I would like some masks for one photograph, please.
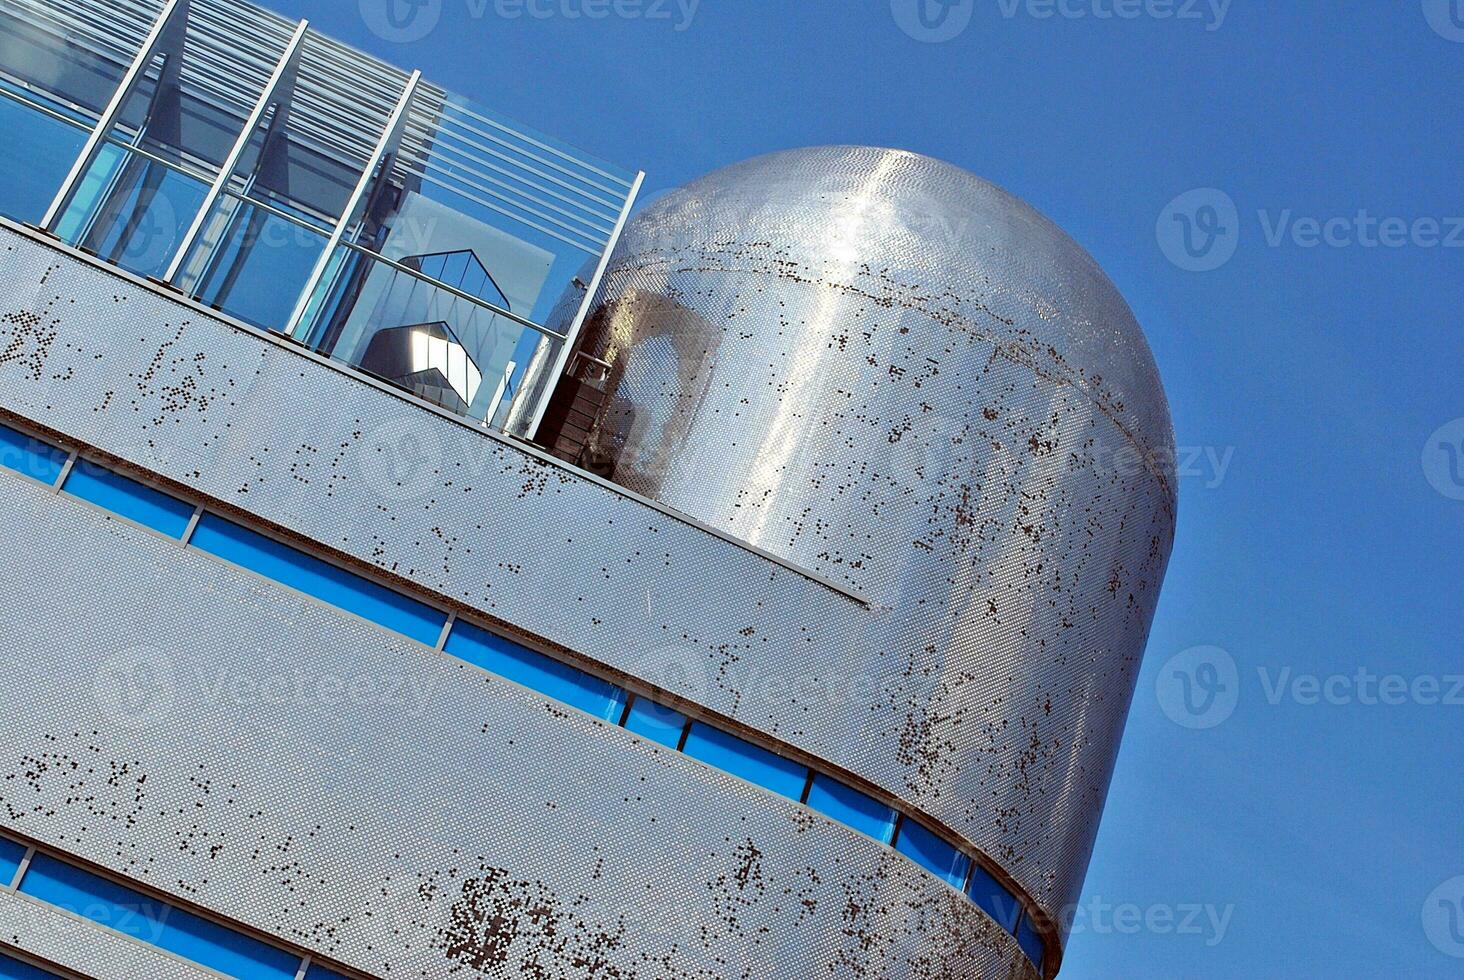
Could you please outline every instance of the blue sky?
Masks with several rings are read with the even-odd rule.
[[[268,0],[274,7],[608,159],[646,170],[648,192],[676,186],[709,170],[775,148],[846,142],[899,146],[943,158],[1005,186],[1046,213],[1096,255],[1144,323],[1167,385],[1184,465],[1179,536],[1065,966],[1065,979],[1464,976],[1464,935],[1449,932],[1448,903],[1464,896],[1464,731],[1464,694],[1450,678],[1464,672],[1464,475],[1450,469],[1444,443],[1464,447],[1464,181],[1464,0],[1197,0],[958,0],[938,27],[922,29],[907,1],[621,0],[604,20],[582,16],[597,0],[430,0],[404,34],[392,35],[377,0]],[[1180,672],[1215,704],[1181,700]]]

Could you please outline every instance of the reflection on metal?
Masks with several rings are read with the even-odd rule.
[[[1052,916],[1078,896],[1172,541],[1176,504],[1169,412],[1152,357],[1127,305],[1085,252],[1031,208],[965,171],[908,152],[831,146],[776,154],[718,171],[661,200],[630,222],[584,329],[581,350],[613,364],[590,448],[613,462],[614,481],[872,597],[887,617],[849,672],[900,664],[913,686],[900,695],[901,726],[869,731],[905,769],[904,794],[994,857]]]
[[[535,439],[554,391],[554,385],[564,374],[568,358],[575,347],[586,317],[600,287],[614,248],[619,242],[644,180],[644,173],[639,173],[636,178],[590,281],[586,286],[582,299],[573,319],[565,331],[566,339],[545,366],[546,373],[541,381],[542,387],[531,391],[527,383],[520,389],[535,396],[521,434],[529,440]],[[580,282],[577,278],[570,288],[577,288]]]
[[[75,189],[80,178],[91,166],[106,136],[119,120],[122,111],[153,58],[177,35],[186,20],[189,0],[168,0],[102,114],[41,222],[41,227],[52,230]]]
[[[239,131],[237,138],[195,216],[177,247],[163,279],[168,282],[175,282],[205,223],[213,213],[220,196],[233,177],[250,143],[271,105],[276,106],[267,141],[284,132],[290,104],[293,99],[298,67],[309,22],[302,19],[298,25],[279,62],[250,114]],[[259,153],[261,161],[266,157],[268,146]]]

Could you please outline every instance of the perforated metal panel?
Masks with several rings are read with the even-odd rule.
[[[544,980],[806,980],[811,977],[1029,979],[1033,974],[1010,937],[965,899],[895,852],[787,801],[429,649],[390,634],[14,476],[0,478],[0,548],[7,556],[7,609],[0,646],[7,690],[25,692],[0,712],[0,825],[375,976],[525,978]]]
[[[994,454],[988,516],[969,524],[955,483],[926,498],[893,500],[901,532],[924,511],[940,518],[890,562],[869,573],[804,548],[799,557],[871,589],[872,609],[773,561],[508,444],[13,231],[0,238],[0,406],[333,548],[768,734],[867,779],[945,824],[999,861],[1053,914],[1076,895],[1085,868],[1172,528],[1168,492],[1152,473],[1099,475],[1082,451],[1082,438],[1107,439],[1097,397],[1076,397],[1085,367],[1058,383],[1029,366],[1040,352],[1007,346],[991,367],[1008,391],[995,424],[1010,452]],[[911,554],[925,547],[983,555],[987,571],[972,563],[943,573]],[[838,469],[855,464],[853,452],[827,460],[829,486],[849,483],[851,496],[870,493]],[[889,545],[881,520],[865,519],[857,526]],[[752,290],[727,313],[761,302],[781,302]],[[1117,381],[1102,405],[1134,399]],[[897,423],[871,416],[862,421],[881,434]],[[892,466],[927,467],[917,452]],[[768,381],[773,398],[792,376]],[[720,468],[743,465],[730,449]],[[697,510],[689,489],[676,505]],[[1019,438],[1039,435],[1033,454]],[[911,437],[903,447],[941,444]],[[673,411],[660,426],[681,424]]]

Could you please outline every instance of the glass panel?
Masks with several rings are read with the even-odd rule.
[[[261,205],[236,195],[224,194],[206,220],[199,237],[175,284],[203,303],[263,329],[287,330],[292,312],[327,241],[327,235],[287,219]]]
[[[12,882],[27,849],[25,846],[8,838],[0,837],[0,889],[8,888]]]
[[[92,463],[79,460],[66,479],[63,491],[173,538],[181,539],[192,517],[195,506]]]
[[[124,50],[114,40],[120,36],[141,41],[148,28],[142,23],[120,24],[129,16],[118,10],[110,32],[103,34],[98,25],[76,21],[60,22],[61,11],[28,6],[23,15],[0,10],[0,71],[12,82],[31,91],[78,107],[94,121],[111,99],[136,50]],[[149,19],[155,18],[157,11],[143,11]]]
[[[395,258],[407,253],[471,250],[503,287],[513,313],[542,324],[577,275],[585,280],[609,240],[635,176],[468,100],[425,85],[418,94],[395,178],[402,192],[369,216],[368,226],[381,253]]]
[[[699,722],[693,724],[684,747],[686,754],[776,793],[798,800],[802,798],[808,774],[808,768],[714,727]]]
[[[858,791],[822,774],[816,774],[806,804],[818,811],[883,843],[889,843],[893,834],[895,815],[894,810]]]
[[[214,515],[204,514],[189,541],[190,545],[430,646],[435,646],[446,620],[446,614],[345,570]]]
[[[0,214],[17,221],[35,224],[40,223],[85,142],[89,132],[81,123],[56,118],[25,102],[4,83],[0,83],[0,130],[6,137],[0,144]]]
[[[56,447],[0,424],[0,465],[49,485],[54,485],[69,454]]]
[[[318,965],[313,964],[307,972],[304,980],[347,980],[342,975]]]
[[[445,646],[447,652],[463,660],[605,720],[618,722],[624,710],[625,692],[617,687],[577,669],[531,650],[498,635],[467,623],[456,623]]]
[[[104,144],[79,183],[55,229],[61,239],[138,275],[158,276],[164,273],[178,244],[204,200],[210,183],[194,175],[116,145]]]
[[[963,886],[970,862],[968,858],[949,844],[915,821],[907,818],[902,824],[896,846],[897,850],[911,858],[958,889]]]
[[[163,923],[157,945],[178,955],[229,976],[243,980],[295,980],[301,961],[299,957],[175,907],[170,909]]]
[[[22,893],[152,945],[157,945],[163,930],[163,921],[169,910],[166,904],[149,898],[113,882],[59,861],[47,855],[37,854],[33,859],[18,890]]]
[[[646,698],[638,698],[633,704],[625,723],[628,730],[673,749],[678,749],[688,719],[682,714]]]
[[[55,975],[0,953],[0,980],[55,980]]]
[[[471,252],[425,253],[403,256],[399,264],[390,264],[350,246],[342,246],[333,258],[325,280],[310,301],[299,336],[313,348],[378,377],[450,411],[479,420],[492,419],[512,392],[505,380],[512,366],[525,363],[542,335],[485,305],[504,295],[500,285]],[[429,277],[430,272],[448,277],[443,285]]]
[[[292,980],[299,968],[299,957],[160,901],[148,897],[112,881],[39,853],[33,860],[21,885],[20,892],[232,977],[266,980]]]
[[[1030,917],[1024,916],[1016,934],[1017,941],[1019,945],[1031,961],[1040,971],[1043,965],[1045,945]]]
[[[972,867],[971,879],[967,889],[968,896],[995,921],[1009,932],[1014,932],[1020,911],[1020,905],[1014,896],[1005,888],[986,870],[978,865]]]

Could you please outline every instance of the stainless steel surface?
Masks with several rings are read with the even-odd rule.
[[[1010,480],[1072,506],[1065,512],[1034,498],[1028,525],[1041,542],[997,524],[966,528],[969,548],[1006,557],[986,579],[960,579],[950,593],[1002,584],[994,617],[987,603],[932,596],[928,614],[889,606],[890,570],[867,580],[886,608],[871,608],[762,556],[505,441],[399,398],[381,388],[29,235],[4,229],[0,244],[0,407],[382,570],[753,729],[878,786],[911,809],[924,811],[998,861],[1052,913],[1071,900],[1080,884],[1153,598],[1136,587],[1145,562],[1160,572],[1170,516],[1140,509],[1144,479],[1112,473],[1113,498],[1089,504],[1052,462],[1013,459]],[[1031,569],[1034,554],[1085,537],[1087,553],[1057,582],[1034,570],[1030,588],[993,576],[1007,568]],[[1081,425],[1094,403],[1034,387],[1029,377],[1008,408],[1039,397],[1070,411],[1062,425]],[[1049,601],[1071,610],[1080,598],[1073,628],[1019,642],[1021,629],[1051,624]],[[1098,565],[1122,593],[1072,592]],[[912,560],[901,571],[915,586],[928,584],[929,568]],[[997,358],[993,368],[1018,385],[1015,365]],[[1131,613],[1115,612],[1130,589],[1137,595]]]
[[[889,848],[687,758],[126,523],[20,478],[0,473],[0,549],[14,557],[6,572],[7,614],[0,651],[8,688],[23,692],[0,719],[0,825],[371,975],[565,980],[807,980],[812,977],[877,977],[889,980],[1029,980],[1034,975],[1011,939],[969,902]],[[25,933],[22,945],[38,952],[55,937]],[[151,976],[125,968],[106,976]]]
[[[614,363],[593,445],[615,462],[614,481],[852,587],[888,610],[865,644],[848,650],[844,669],[896,664],[914,684],[865,715],[871,757],[853,768],[897,776],[900,794],[939,816],[994,856],[1053,912],[1078,896],[1173,538],[1176,505],[1172,426],[1154,360],[1128,306],[1086,252],[1033,209],[969,172],[913,153],[862,147],[826,147],[773,154],[720,170],[657,202],[628,225],[584,332],[583,351]]]

